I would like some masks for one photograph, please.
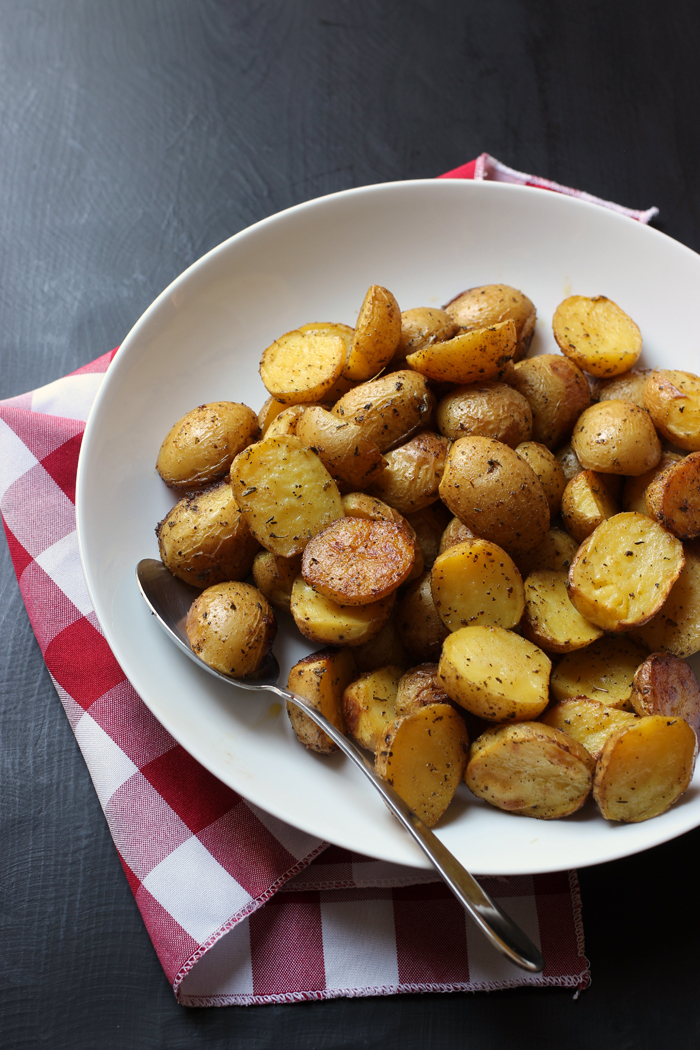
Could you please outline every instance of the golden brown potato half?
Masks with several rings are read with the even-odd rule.
[[[353,649],[356,664],[359,672],[368,672],[387,665],[395,665],[405,669],[411,661],[405,651],[395,616],[392,616],[377,635]]]
[[[567,483],[561,502],[561,515],[566,531],[579,543],[583,542],[601,523],[619,512],[619,507],[611,495],[602,476],[591,470],[583,470],[577,474]]]
[[[156,467],[161,477],[169,487],[180,490],[201,488],[225,477],[235,456],[257,438],[259,431],[256,414],[245,405],[233,402],[215,402],[193,409],[177,422],[166,435],[158,455]]]
[[[439,681],[448,696],[473,714],[491,721],[526,721],[537,717],[547,706],[551,662],[544,652],[527,640],[503,628],[476,625],[462,628],[452,633],[444,640],[439,665]]]
[[[276,417],[284,410],[286,406],[272,397],[268,397],[258,414],[258,423],[260,432],[263,437],[267,429]]]
[[[515,368],[515,374],[510,382],[527,400],[533,412],[533,426],[532,439],[553,451],[567,441],[579,416],[590,404],[590,390],[584,375],[577,366],[566,358],[556,354],[544,354],[518,362]]]
[[[397,716],[408,715],[421,708],[436,703],[453,703],[441,687],[438,678],[438,665],[434,663],[423,663],[412,668],[403,675],[398,682],[395,706]]]
[[[581,545],[569,571],[569,597],[581,615],[604,630],[615,632],[642,626],[659,611],[681,572],[685,561],[682,543],[661,526],[647,517],[633,512],[622,512],[603,522]]]
[[[651,369],[633,369],[620,375],[608,382],[604,382],[598,393],[598,400],[620,399],[631,402],[641,408],[645,407],[643,395],[644,387],[651,372]]]
[[[526,399],[511,386],[505,383],[485,382],[459,387],[449,393],[438,405],[436,415],[437,426],[441,433],[451,440],[470,434],[480,435],[500,441],[513,448],[520,443],[529,440],[532,434],[532,411]]]
[[[556,451],[555,455],[565,475],[567,482],[583,469],[570,443],[568,443]]]
[[[395,705],[398,683],[402,673],[401,667],[389,665],[361,675],[346,686],[342,699],[342,709],[348,731],[359,745],[374,753],[387,727],[396,717]]]
[[[422,510],[439,499],[438,488],[443,474],[448,446],[447,439],[425,429],[417,434],[406,443],[384,454],[385,468],[367,481],[369,491],[404,514]]]
[[[415,553],[413,567],[405,582],[410,582],[420,577],[424,570],[422,550],[416,532],[406,518],[397,510],[378,498],[362,492],[355,492],[343,495],[342,500],[346,517],[357,518],[374,521],[392,521],[403,525],[413,538]]]
[[[336,521],[309,540],[302,557],[302,575],[307,583],[323,595],[344,606],[364,605],[385,598],[399,587],[410,574],[415,556],[415,542],[404,523],[345,517]]]
[[[451,520],[449,511],[440,500],[421,510],[404,515],[405,519],[415,532],[421,549],[425,568],[430,568],[438,555],[441,540],[447,526]]]
[[[422,708],[393,722],[387,727],[376,753],[375,767],[380,776],[389,782],[427,826],[432,827],[442,816],[453,797],[462,778],[467,761],[468,737],[464,721],[452,707],[446,704],[434,704]]]
[[[290,610],[299,631],[307,638],[319,644],[349,647],[359,646],[377,636],[389,620],[395,601],[394,592],[384,599],[364,605],[343,606],[319,593],[300,576],[295,580],[292,590]]]
[[[696,676],[686,662],[673,654],[665,653],[652,653],[639,667],[635,675],[631,697],[632,706],[639,715],[664,715],[674,717],[678,716],[688,723],[698,736],[700,732],[700,688]]]
[[[684,658],[700,651],[700,557],[696,549],[690,545],[685,545],[685,565],[661,610],[645,625],[635,632],[635,636],[651,650],[662,650]]]
[[[655,467],[641,475],[625,479],[622,497],[622,509],[626,511],[635,511],[639,513],[648,514],[645,495],[648,487],[658,476],[675,463],[679,462],[684,457],[675,453],[664,451],[659,462]]]
[[[700,536],[700,451],[689,455],[669,467],[652,481],[646,491],[646,502],[648,514],[679,538],[685,540],[690,540]]]
[[[414,659],[425,661],[435,660],[439,658],[443,642],[449,633],[439,616],[432,597],[430,572],[426,572],[422,577],[410,584],[400,601],[396,615],[398,627],[405,650]]]
[[[324,322],[305,324],[298,329],[287,333],[272,343],[263,353],[260,365],[260,375],[267,390],[275,399],[287,405],[322,401],[331,390],[343,372],[353,331],[348,326]]]
[[[550,678],[550,687],[553,698],[559,701],[583,696],[600,701],[607,707],[631,709],[631,696],[634,676],[638,667],[648,654],[646,648],[630,638],[621,636],[604,636],[585,649],[567,654],[559,661]]]
[[[571,444],[582,466],[601,473],[634,476],[642,474],[656,466],[661,458],[661,446],[655,428],[647,411],[629,402],[618,400],[606,400],[593,405],[581,414],[573,430]]]
[[[541,717],[542,722],[569,735],[582,744],[596,761],[600,756],[605,741],[612,732],[637,721],[637,716],[630,712],[616,708],[606,707],[603,702],[583,696],[561,701],[548,709]]]
[[[168,569],[182,580],[202,589],[217,583],[244,579],[250,572],[259,543],[251,534],[228,484],[222,482],[199,494],[183,497],[157,526],[156,531],[161,559]]]
[[[552,518],[559,513],[562,497],[568,481],[559,462],[552,452],[540,443],[532,441],[524,441],[515,447],[516,453],[530,465],[542,484],[549,507]]]
[[[186,630],[192,650],[208,665],[225,674],[240,678],[250,675],[261,667],[276,635],[277,625],[273,610],[262,593],[252,586],[241,582],[226,582],[209,587],[196,598],[187,615]]]
[[[343,691],[356,673],[352,653],[348,650],[327,649],[307,656],[292,667],[287,680],[287,689],[308,700],[341,732],[345,732],[342,705]],[[287,710],[290,721],[298,739],[309,749],[321,754],[331,754],[338,747],[327,734],[298,706],[288,701]]]
[[[582,806],[590,793],[595,765],[589,753],[578,741],[550,726],[532,722],[526,722],[516,725],[491,727],[472,744],[465,776],[466,784],[476,796],[503,810],[516,814],[544,819],[554,819],[572,814]]]
[[[283,557],[290,557],[301,552],[311,537],[335,520],[344,516],[340,494],[336,484],[317,455],[294,436],[267,439],[252,446],[237,456],[231,467],[231,488],[251,531],[266,549]]]
[[[451,339],[429,345],[408,355],[405,361],[411,368],[434,381],[467,384],[488,380],[498,376],[513,356],[516,344],[516,332],[514,323],[508,320],[482,328],[460,333]]]
[[[669,441],[680,448],[689,451],[700,451],[700,377],[688,372],[676,370],[659,370],[650,373],[643,391],[644,403],[657,430]]]
[[[273,607],[281,611],[290,612],[291,591],[294,581],[301,572],[301,553],[289,558],[281,557],[263,549],[258,551],[253,562],[252,569],[253,578],[256,586],[265,596]]]
[[[383,473],[386,461],[373,441],[365,437],[360,427],[348,421],[339,418],[319,405],[305,409],[296,426],[296,434],[306,446],[316,451],[327,470],[345,490],[351,491],[364,488]]]
[[[458,518],[478,535],[495,543],[515,557],[534,549],[544,538],[549,527],[549,507],[542,484],[532,468],[513,450],[501,443],[485,437],[473,436],[458,439],[451,447],[439,489],[442,500]]]
[[[459,517],[453,517],[443,532],[440,542],[438,553],[442,554],[451,547],[470,539],[476,538],[475,533],[460,521]]]
[[[446,305],[445,310],[462,327],[468,330],[486,327],[495,323],[512,320],[516,327],[516,347],[513,360],[519,360],[527,354],[534,334],[536,319],[535,307],[529,298],[517,289],[507,285],[493,284],[469,289],[457,296]]]
[[[639,718],[636,723],[619,729],[606,740],[596,768],[593,795],[605,819],[627,822],[639,822],[662,814],[685,792],[692,778],[697,748],[696,734],[683,719],[659,715]]]
[[[343,372],[344,377],[357,381],[366,381],[377,375],[392,358],[397,349],[401,337],[402,325],[400,308],[393,294],[382,286],[372,285],[368,290],[360,310]]]
[[[385,452],[393,446],[404,441],[418,430],[429,425],[435,405],[435,399],[425,378],[414,371],[405,369],[386,375],[354,388],[338,400],[332,410],[334,414],[361,427],[365,437],[375,443],[381,452]]]
[[[275,437],[282,437],[297,434],[297,426],[303,415],[306,410],[306,406],[300,404],[285,406],[282,411],[274,417],[268,425],[263,436],[264,439]]]
[[[524,579],[536,570],[568,571],[579,546],[578,542],[560,528],[551,528],[547,533],[544,539],[533,551],[519,557],[516,562],[523,578]]]
[[[563,353],[581,368],[595,376],[604,377],[618,376],[630,370],[641,356],[642,338],[638,327],[632,319],[612,301],[603,296],[590,297],[572,296],[563,301],[556,309],[553,319],[554,336]]]
[[[525,610],[521,624],[523,635],[535,644],[548,651],[559,653],[566,653],[587,647],[602,635],[602,630],[585,620],[570,602],[567,590],[567,575],[566,571],[537,570],[526,579],[524,587],[525,595]]]
[[[521,619],[525,605],[522,577],[514,562],[504,550],[487,540],[475,538],[452,547],[436,559],[431,572],[431,587],[435,606],[444,624],[452,631],[469,625],[482,624],[507,628],[515,627]]]
[[[404,362],[407,355],[430,344],[443,341],[451,338],[459,332],[460,325],[451,318],[444,310],[433,308],[420,307],[404,311],[401,315],[401,334],[398,346],[392,359],[392,364]]]

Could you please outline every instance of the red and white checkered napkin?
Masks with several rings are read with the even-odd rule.
[[[527,975],[499,957],[476,930],[444,885],[430,873],[388,864],[341,851],[283,823],[243,799],[198,765],[163,729],[136,694],[109,649],[91,606],[80,564],[75,527],[75,475],[85,419],[112,357],[111,352],[64,378],[28,394],[0,402],[0,507],[22,595],[43,655],[84,756],[124,868],[161,963],[181,1003],[189,1005],[252,1004],[400,992],[493,989],[526,984],[584,987],[588,978],[575,873],[485,880],[491,893],[540,946],[547,964],[543,975]],[[502,177],[539,184],[484,155],[450,177]],[[631,215],[647,222],[655,209]]]

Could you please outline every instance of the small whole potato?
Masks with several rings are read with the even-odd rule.
[[[571,360],[556,354],[544,354],[518,362],[511,384],[529,401],[533,414],[533,425],[532,440],[544,444],[549,450],[555,450],[568,439],[579,416],[591,403],[590,388],[583,373]]]
[[[435,406],[435,400],[426,378],[411,370],[401,370],[359,385],[341,397],[332,408],[333,414],[358,425],[362,430],[364,437],[374,442],[382,453],[407,439],[420,428],[428,426]]]
[[[485,327],[495,323],[511,320],[516,324],[516,347],[513,360],[518,361],[527,354],[534,334],[536,319],[536,310],[530,299],[520,291],[508,285],[493,284],[469,289],[457,296],[446,305],[445,312],[463,328],[470,330]]]
[[[213,402],[198,407],[189,412],[174,425],[164,439],[157,458],[156,469],[168,486],[180,490],[201,488],[225,477],[234,458],[258,437],[259,431],[257,416],[247,405],[233,402]]]
[[[436,414],[436,423],[442,435],[453,440],[471,434],[490,437],[512,447],[531,438],[533,423],[532,411],[525,397],[507,383],[484,382],[458,387],[439,402]]]
[[[647,411],[629,402],[621,400],[606,400],[593,405],[581,414],[574,428],[571,440],[572,446],[583,468],[606,474],[636,476],[644,473],[657,465],[662,453],[661,445],[653,423]]]
[[[567,478],[561,465],[555,455],[543,445],[537,442],[527,440],[519,444],[515,448],[516,453],[528,463],[542,483],[549,506],[551,518],[559,513],[563,494],[567,484]]]
[[[250,675],[261,667],[276,635],[277,625],[273,610],[264,595],[251,585],[240,582],[226,582],[209,587],[198,596],[189,610],[186,622],[186,632],[193,651],[208,665],[225,674],[240,678]]]

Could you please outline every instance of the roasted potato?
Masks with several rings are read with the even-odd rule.
[[[228,484],[222,482],[199,494],[183,497],[157,526],[156,531],[161,559],[166,567],[177,577],[201,589],[217,583],[244,579],[250,572],[259,543],[251,534]]]
[[[402,667],[388,665],[361,675],[346,686],[342,698],[342,710],[348,731],[359,745],[374,753],[389,724],[395,720],[396,714],[395,704],[398,684],[402,674]]]
[[[565,653],[587,647],[602,635],[602,630],[589,622],[578,612],[569,599],[567,589],[567,575],[566,571],[538,570],[527,577],[524,585],[525,609],[521,625],[523,635],[539,647],[554,653]]]
[[[461,384],[470,384],[497,377],[514,355],[516,343],[516,330],[513,321],[507,320],[484,328],[461,332],[451,339],[428,345],[406,356],[406,365],[432,380]]]
[[[577,456],[569,442],[556,451],[555,455],[565,475],[567,482],[583,469]]]
[[[549,527],[549,507],[542,484],[530,466],[508,446],[485,437],[473,436],[458,439],[450,449],[439,491],[443,501],[458,518],[478,535],[495,543],[515,558],[535,548],[543,539]]]
[[[366,381],[377,375],[392,358],[398,347],[402,330],[401,314],[397,301],[391,292],[379,285],[372,285],[367,292],[359,313],[343,374],[347,378],[357,381]]]
[[[297,437],[266,438],[238,455],[231,466],[231,485],[236,499],[252,533],[266,549],[283,557],[290,557],[301,552],[311,537],[335,520],[344,516],[340,494],[336,484],[317,455],[305,447]]]
[[[233,402],[215,402],[194,408],[173,426],[164,439],[157,457],[156,468],[161,477],[169,487],[180,490],[201,488],[225,477],[235,456],[257,438],[259,431],[256,414],[245,405]]]
[[[697,750],[696,736],[690,726],[680,718],[661,715],[653,715],[638,719],[634,724],[620,728],[606,740],[596,768],[593,794],[605,819],[629,822],[639,822],[659,815],[667,810],[687,789],[692,778]]]
[[[438,553],[442,554],[451,547],[470,539],[475,538],[475,533],[460,521],[459,517],[453,517],[448,524],[441,537]]]
[[[273,610],[262,593],[252,586],[241,582],[225,582],[208,587],[196,598],[187,615],[186,632],[192,649],[206,664],[223,673],[238,679],[250,675],[262,666],[275,638],[277,625]]]
[[[525,721],[537,717],[547,706],[551,662],[543,651],[524,638],[503,628],[477,625],[462,628],[450,634],[443,642],[438,674],[440,684],[449,697],[473,714],[490,721]]]
[[[616,632],[642,626],[659,611],[681,572],[685,561],[682,543],[654,521],[635,512],[622,512],[605,521],[581,544],[569,571],[569,597],[581,615],[604,630]]]
[[[583,468],[606,474],[636,476],[644,473],[657,465],[661,457],[662,449],[655,428],[647,411],[629,402],[618,400],[606,400],[593,405],[583,412],[577,421],[571,437],[571,444]]]
[[[411,655],[413,659],[424,661],[436,660],[440,654],[443,641],[449,633],[439,616],[432,597],[430,572],[426,572],[422,577],[410,584],[400,601],[396,616],[399,630],[405,651]]]
[[[492,727],[482,734],[471,746],[465,777],[466,784],[476,796],[503,810],[516,814],[544,819],[554,819],[572,814],[583,805],[591,791],[595,763],[586,749],[572,737],[548,725],[532,722],[524,722],[516,725]]]
[[[343,606],[318,592],[300,576],[294,581],[290,603],[290,611],[301,634],[312,641],[322,644],[349,647],[359,646],[377,636],[387,622],[391,614],[395,599],[394,593],[378,601],[363,605]]]
[[[286,407],[283,403],[270,396],[264,403],[257,416],[260,433],[264,436],[268,428],[273,421]]]
[[[527,354],[534,334],[536,319],[535,307],[529,298],[517,289],[507,285],[493,284],[469,289],[457,296],[445,306],[445,312],[455,320],[462,327],[468,330],[486,327],[495,323],[512,320],[516,328],[516,346],[513,360],[519,360]]]
[[[579,543],[583,542],[601,523],[619,512],[619,507],[605,484],[603,477],[592,470],[583,470],[577,474],[567,483],[561,502],[561,515],[566,531]]]
[[[407,668],[412,659],[405,651],[395,615],[391,617],[379,633],[374,637],[354,648],[353,652],[358,672],[372,671],[383,666],[394,665],[403,668]]]
[[[424,566],[430,569],[438,554],[441,540],[447,526],[451,520],[449,511],[439,500],[422,510],[406,514],[405,519],[415,532],[422,552]]]
[[[443,814],[453,797],[462,778],[467,761],[468,737],[464,721],[449,704],[434,704],[423,707],[411,714],[397,719],[387,727],[376,752],[375,767],[380,776],[389,782],[427,826],[433,826]]]
[[[533,423],[532,440],[542,444],[552,451],[568,440],[578,416],[590,405],[590,390],[584,375],[577,366],[566,358],[556,354],[544,354],[518,362],[511,383],[527,400],[533,412]]]
[[[629,637],[619,636],[604,636],[584,649],[567,654],[559,661],[550,678],[550,687],[552,695],[556,701],[583,696],[600,701],[608,708],[631,708],[631,697],[634,676],[638,667],[648,654],[648,649]]]
[[[657,430],[669,441],[683,450],[692,451],[700,451],[700,377],[685,371],[658,369],[651,373],[646,382],[643,393],[644,403]]]
[[[398,346],[392,358],[392,365],[404,362],[407,355],[430,344],[443,341],[451,338],[459,332],[461,326],[452,319],[446,311],[434,308],[421,307],[404,311],[401,315],[401,334]]]
[[[256,586],[265,596],[273,607],[281,611],[290,612],[291,594],[293,583],[301,571],[301,554],[286,558],[274,554],[262,548],[255,556],[252,567],[252,574]]]
[[[686,662],[673,654],[658,652],[650,655],[638,668],[635,674],[631,699],[632,706],[639,715],[662,715],[681,718],[688,723],[698,736],[700,732],[700,689],[697,679],[692,670]]]
[[[532,409],[522,394],[506,383],[483,382],[458,387],[441,400],[436,410],[436,422],[441,434],[452,440],[471,434],[492,438],[512,447],[531,438],[533,424]]]
[[[540,443],[532,441],[524,441],[515,447],[515,452],[530,465],[542,484],[550,511],[550,519],[559,513],[563,494],[567,483],[567,479],[559,462],[552,452]]]
[[[581,696],[561,701],[548,709],[541,717],[542,722],[569,735],[582,744],[595,760],[599,758],[606,740],[613,732],[638,720],[634,713],[617,708],[606,707],[604,702]]]
[[[635,636],[650,649],[666,651],[681,657],[687,657],[700,651],[700,558],[696,548],[686,544],[685,551],[685,564],[681,573],[661,609],[650,621],[635,632]]]
[[[625,479],[622,495],[622,509],[626,511],[635,511],[639,513],[647,514],[646,495],[646,490],[652,482],[657,477],[675,463],[679,462],[684,457],[675,453],[663,451],[660,461],[655,467],[641,475]]]
[[[265,430],[264,438],[292,436],[296,435],[297,431],[297,426],[306,410],[307,406],[300,404],[295,404],[287,406],[270,421]]]
[[[399,587],[410,574],[415,556],[415,542],[404,523],[365,520],[361,518],[346,517],[337,520],[310,539],[305,548],[302,560],[302,575],[307,583],[321,594],[344,606],[364,605],[385,598]]]
[[[558,528],[551,528],[542,541],[534,550],[518,557],[516,563],[524,579],[536,570],[568,571],[579,545],[568,533]]]
[[[425,378],[414,371],[404,369],[357,386],[339,399],[332,409],[333,414],[359,426],[367,439],[373,441],[382,453],[406,440],[416,431],[429,425],[435,405],[435,399]]]
[[[424,663],[413,667],[402,676],[398,682],[395,702],[396,716],[408,715],[423,707],[436,703],[453,703],[439,684],[438,675],[438,665],[434,663]]]
[[[345,325],[319,322],[303,325],[298,329],[287,333],[276,340],[264,351],[260,365],[260,375],[267,390],[276,400],[286,405],[321,401],[331,390],[343,372],[353,332]]]
[[[365,437],[360,427],[346,420],[340,419],[322,407],[317,406],[304,409],[295,431],[302,443],[316,452],[330,474],[345,491],[361,490],[384,472],[386,461],[373,441]]]
[[[647,489],[645,496],[648,514],[679,538],[683,540],[691,540],[700,535],[700,451],[689,455],[672,465],[652,480]]]
[[[475,538],[452,547],[436,559],[431,571],[431,588],[436,610],[450,632],[469,625],[482,624],[507,628],[515,627],[521,619],[525,605],[522,577],[514,562],[504,550],[487,540]]]
[[[642,338],[638,327],[632,319],[612,301],[603,296],[588,297],[571,295],[558,306],[553,318],[554,337],[563,353],[579,367],[595,376],[606,377],[618,376],[630,370],[641,356]]]
[[[439,499],[438,489],[444,470],[448,445],[447,439],[427,430],[422,430],[405,444],[384,454],[385,469],[368,479],[367,490],[404,514],[422,510]]]
[[[645,407],[643,395],[644,387],[651,370],[635,368],[618,376],[611,380],[603,383],[598,393],[598,400],[620,399],[631,402],[641,408]]]
[[[291,668],[287,682],[287,689],[308,700],[341,732],[345,732],[342,705],[343,691],[356,673],[352,654],[349,650],[327,649],[304,658]],[[287,701],[287,713],[297,737],[307,748],[321,754],[329,754],[338,749],[337,745],[309,716],[301,707]]]

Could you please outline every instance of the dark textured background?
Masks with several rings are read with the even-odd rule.
[[[660,206],[660,229],[700,250],[700,10],[696,2],[550,2],[546,0],[293,0],[0,0],[0,397],[7,397],[58,377],[118,344],[157,292],[203,252],[255,220],[313,196],[371,182],[438,175],[486,150],[511,165],[635,207]],[[577,1002],[564,991],[412,996],[270,1007],[187,1010],[176,1005],[139,918],[78,749],[28,626],[5,545],[1,547],[0,1047],[6,1048],[268,1048],[545,1048],[697,1046],[700,1039],[697,987],[697,832],[636,858],[581,872],[587,942],[594,983]]]

